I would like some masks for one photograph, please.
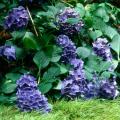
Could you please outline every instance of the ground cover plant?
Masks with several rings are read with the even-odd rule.
[[[119,28],[120,20],[120,10],[113,1],[102,0],[96,1],[98,2],[83,0],[35,0],[2,0],[0,4],[1,13],[0,11],[0,103],[5,104],[14,104],[21,111],[31,111],[36,110],[42,113],[47,113],[52,111],[52,102],[62,100],[60,99],[70,102],[70,100],[77,100],[102,99],[114,100],[115,98],[119,97],[120,72],[119,68],[120,56],[120,26]],[[52,101],[50,103],[48,99]]]

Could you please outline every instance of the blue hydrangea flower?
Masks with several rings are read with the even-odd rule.
[[[97,98],[99,95],[99,84],[97,83],[92,82],[88,82],[87,85],[87,89],[86,87],[87,90],[84,95],[84,98],[88,99]]]
[[[83,20],[80,20],[76,23],[72,24],[68,23],[68,20],[71,19],[79,19],[80,17],[80,16],[75,10],[75,9],[69,7],[68,6],[65,10],[61,11],[57,17],[58,21],[57,19],[58,22],[57,23],[60,29],[60,31],[61,33],[66,35],[70,35],[70,36],[76,33],[80,32],[81,29],[84,25],[82,21]]]
[[[61,91],[62,95],[70,99],[78,98],[79,97],[83,97],[84,95],[87,91],[87,83],[85,78],[85,74],[83,68],[83,61],[78,59],[73,59],[71,63],[72,66],[74,66],[73,69],[70,70],[69,75],[66,79],[62,81],[62,87]]]
[[[106,38],[97,38],[97,39],[93,44],[93,49],[96,55],[97,55],[103,58],[103,60],[107,61],[111,61],[112,59],[112,55],[110,51],[110,46]]]
[[[8,16],[7,16],[5,20],[4,27],[5,29],[10,30],[12,31],[17,29],[21,29],[27,26],[29,18],[28,12],[26,11],[24,7],[20,6],[18,8],[14,8],[10,11]]]
[[[37,85],[36,80],[33,76],[28,74],[23,74],[25,75],[22,75],[20,79],[17,82],[17,104],[18,108],[22,111],[26,111],[31,112],[29,111],[35,110],[45,113],[47,113],[51,111],[51,109],[50,105],[47,100],[47,98],[43,95],[41,93],[38,89],[37,91]]]
[[[59,35],[57,38],[56,43],[57,41],[57,43],[63,50],[61,57],[61,61],[65,63],[69,63],[72,59],[76,58],[76,54],[77,56],[76,51],[76,47],[74,43],[70,40],[68,36],[64,35]]]
[[[115,79],[111,79],[113,80],[110,79],[108,80],[102,80],[101,84],[100,85],[99,94],[101,98],[110,99],[114,99],[118,96],[119,92],[118,92],[116,83]]]
[[[104,62],[105,61],[111,62],[111,64],[112,64],[108,70],[110,71],[114,71],[115,70],[115,66],[113,65],[112,60],[112,55],[110,50],[110,46],[107,39],[105,38],[97,38],[97,39],[93,44],[93,49],[95,54],[100,57],[103,58]]]
[[[10,46],[6,45],[5,46],[1,46],[0,49],[0,56],[4,56],[3,57],[5,56],[8,60],[13,61],[11,60],[16,60],[16,51],[14,46]]]

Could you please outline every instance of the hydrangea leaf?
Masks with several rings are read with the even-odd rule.
[[[89,53],[91,53],[89,49],[85,47],[78,47],[77,49],[77,53],[79,57],[86,58],[91,54]]]
[[[34,34],[30,32],[26,32],[25,36],[23,38],[23,43],[25,47],[25,48],[30,49],[34,49],[39,50],[39,48],[40,48],[38,43],[37,40],[36,40],[34,35],[32,35]]]
[[[57,79],[54,78],[60,74],[60,69],[57,67],[52,67],[50,68],[49,68],[47,72],[45,72],[43,76],[43,80],[46,82],[53,82]]]
[[[52,85],[52,83],[48,83],[42,82],[44,83],[40,83],[39,88],[40,91],[44,94],[48,92],[50,89],[51,91]]]
[[[118,34],[114,36],[111,43],[111,47],[119,56],[120,52],[120,35]]]
[[[16,84],[15,83],[7,82],[3,84],[2,88],[2,92],[6,94],[8,94],[13,93],[16,89]]]
[[[39,69],[47,67],[50,61],[50,58],[42,51],[40,51],[36,53],[33,59],[34,63],[36,64]]]
[[[96,30],[94,31],[90,31],[89,34],[90,38],[92,38],[93,40],[97,40],[95,39],[103,35],[103,34],[100,30]]]

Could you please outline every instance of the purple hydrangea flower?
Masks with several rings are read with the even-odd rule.
[[[75,10],[75,9],[69,7],[68,6],[65,10],[61,11],[57,17],[58,21],[58,23],[57,21],[59,28],[60,26],[60,32],[66,34],[66,35],[70,35],[70,36],[76,33],[80,32],[81,29],[84,25],[82,21],[80,20],[76,23],[72,24],[68,23],[68,20],[71,19],[79,19],[80,17],[80,16]]]
[[[97,98],[99,95],[99,84],[97,83],[92,82],[88,82],[87,85],[87,89],[86,87],[87,90],[84,95],[84,98],[89,99],[93,98]]]
[[[28,12],[26,11],[24,7],[20,6],[18,8],[14,8],[10,11],[8,16],[7,16],[5,20],[4,27],[5,29],[10,30],[12,31],[17,29],[21,29],[27,26],[29,18]]]
[[[84,95],[87,91],[87,83],[85,78],[85,74],[83,68],[83,61],[78,59],[73,59],[71,63],[73,64],[70,64],[74,66],[73,69],[70,70],[69,75],[62,83],[62,87],[61,91],[62,95],[67,97],[71,99],[77,98],[79,97],[83,97]]]
[[[63,50],[61,57],[61,61],[65,63],[67,63],[71,61],[72,59],[76,58],[76,47],[74,43],[70,40],[68,36],[64,35],[59,35],[57,38],[56,43],[57,41],[57,43]]]
[[[87,89],[86,85],[86,81],[84,80],[78,80],[74,79],[77,78],[71,75],[69,75],[66,79],[62,81],[62,85],[61,94],[66,97],[70,99],[73,99],[78,98],[84,96],[84,95],[87,90],[86,87]]]
[[[97,55],[103,58],[103,60],[107,61],[111,61],[112,59],[112,55],[110,51],[110,44],[109,46],[108,42],[106,38],[97,38],[97,39],[93,44],[93,49],[96,55]]]
[[[16,60],[16,51],[14,46],[10,46],[6,45],[5,46],[1,46],[0,49],[0,56],[5,56],[8,60],[13,61],[11,60]]]
[[[112,55],[110,50],[110,46],[107,39],[105,38],[97,38],[97,39],[93,44],[93,49],[95,54],[100,57],[103,58],[104,62],[105,61],[111,62],[111,64],[112,64],[108,70],[110,71],[114,71],[115,70],[115,66],[113,65],[112,60]]]
[[[101,98],[110,99],[114,99],[118,96],[119,92],[118,92],[116,83],[115,79],[110,80],[112,79],[108,80],[102,80],[102,81],[100,85],[99,94]]]
[[[22,75],[20,79],[17,82],[17,104],[18,108],[22,111],[29,111],[29,112],[33,110],[36,110],[41,112],[46,113],[50,112],[51,110],[50,104],[48,103],[47,98],[43,95],[41,93],[38,89],[37,91],[37,86],[36,79],[32,76],[28,74],[23,74],[25,75]]]
[[[36,78],[28,74],[24,74],[17,82],[17,84],[20,88],[24,87],[22,88],[26,87],[30,87],[37,88],[37,85]]]

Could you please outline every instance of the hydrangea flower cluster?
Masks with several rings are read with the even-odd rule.
[[[71,71],[70,69],[69,75],[62,83],[62,87],[61,91],[62,95],[67,97],[71,99],[73,99],[77,97],[83,97],[84,95],[87,91],[87,83],[85,79],[85,74],[83,68],[83,61],[79,59],[74,59],[72,60],[71,61],[71,65],[73,65],[73,69]]]
[[[10,30],[12,31],[17,29],[21,29],[27,26],[29,18],[29,16],[27,10],[25,10],[25,8],[21,6],[17,7],[19,8],[14,8],[10,11],[8,16],[7,16],[5,20],[4,27],[5,29]]]
[[[64,35],[59,35],[57,38],[56,43],[57,41],[57,43],[63,50],[61,57],[61,61],[65,63],[69,63],[72,59],[76,58],[76,47],[74,43],[70,40],[68,36]]]
[[[60,29],[60,31],[63,35],[63,33],[66,35],[70,35],[70,36],[79,32],[80,32],[81,29],[84,25],[82,21],[83,20],[79,20],[80,19],[80,15],[75,11],[75,9],[69,7],[68,6],[65,10],[61,11],[57,17],[58,21],[57,19],[58,22],[57,23]],[[67,21],[70,19],[78,19],[79,21],[76,23],[72,24]]]
[[[51,112],[50,111],[51,109],[50,104],[48,104],[47,98],[43,95],[41,93],[38,89],[37,91],[37,85],[36,80],[32,75],[28,74],[24,74],[24,76],[23,74],[17,82],[17,104],[18,108],[22,111],[26,111],[31,112],[29,111],[35,110],[45,113]]]
[[[99,96],[106,99],[114,99],[118,96],[119,92],[118,92],[115,78],[109,80],[105,80],[101,81],[99,92]]]
[[[105,38],[97,38],[97,39],[93,44],[93,49],[96,55],[97,55],[103,58],[103,60],[107,61],[111,61],[112,59],[112,55],[110,51],[110,46],[107,39]]]
[[[16,51],[14,46],[10,46],[6,45],[5,46],[1,46],[0,49],[0,56],[5,56],[8,60],[13,61],[11,60],[16,60]]]

